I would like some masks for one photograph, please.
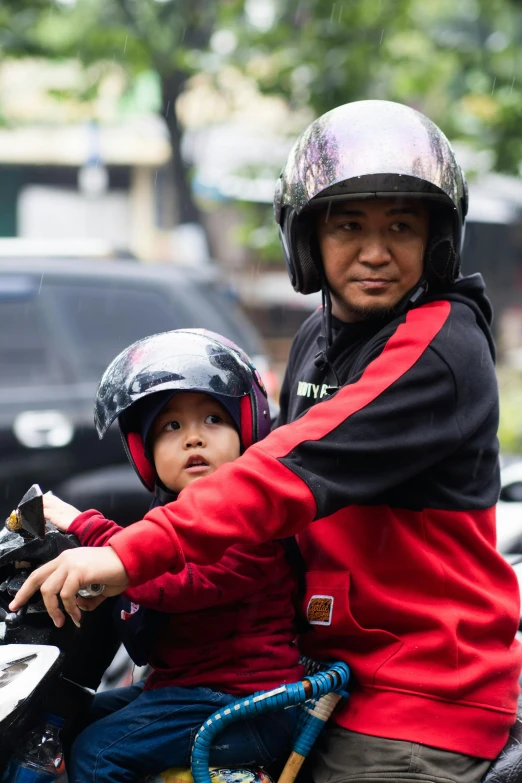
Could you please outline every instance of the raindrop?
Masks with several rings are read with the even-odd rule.
[[[330,18],[330,22],[333,23],[333,21],[335,10],[337,3],[334,2],[332,6],[331,16]]]
[[[123,51],[124,55],[126,52],[128,38],[128,34],[125,39],[125,41]]]
[[[44,273],[42,273],[39,285],[38,294],[39,295],[40,295],[43,282],[44,277]]]
[[[165,111],[165,116],[167,119],[168,115],[168,114],[170,106],[170,99],[167,104],[166,113]]]
[[[514,76],[512,82],[511,86],[509,95],[510,94],[511,96],[511,92],[512,93],[515,81],[515,77]]]
[[[157,186],[158,170],[156,170],[155,175],[155,186]]]
[[[386,30],[382,29],[381,34],[380,41],[379,45],[381,45],[383,40],[384,32]]]
[[[491,94],[493,94],[495,87],[496,81],[496,77],[494,77],[493,82],[492,88],[491,90]]]

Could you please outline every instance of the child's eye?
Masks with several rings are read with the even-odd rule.
[[[209,414],[205,419],[205,423],[210,424],[217,424],[222,423],[222,418],[219,416],[215,414]]]
[[[176,420],[172,420],[172,421],[167,422],[164,427],[166,431],[171,431],[180,429],[180,424]]]

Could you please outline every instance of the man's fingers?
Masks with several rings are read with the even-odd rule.
[[[66,577],[60,592],[60,596],[65,610],[71,617],[77,626],[79,626],[81,619],[81,612],[77,604],[77,591],[82,587],[75,573],[69,573]]]
[[[60,608],[58,596],[59,590],[64,577],[59,571],[54,571],[46,580],[42,585],[40,589],[47,611],[54,623],[58,627],[62,627],[65,622],[65,616]]]
[[[120,594],[128,584],[127,575],[120,559],[111,547],[100,548],[80,548],[63,552],[55,559],[36,570],[27,580],[10,604],[10,608],[13,612],[23,606],[36,591],[40,589],[46,608],[56,625],[61,628],[66,618],[60,608],[59,597],[63,602],[64,608],[78,626],[81,618],[80,610],[77,604],[77,592],[81,587],[91,584],[107,584],[104,595],[99,597],[99,604],[106,596]]]
[[[41,586],[49,575],[54,570],[52,562],[43,565],[31,574],[18,591],[9,606],[10,611],[15,611],[22,607]]]
[[[85,599],[81,598],[77,600],[77,604],[79,608],[83,611],[92,611],[98,607],[105,599],[105,595],[101,595],[94,597]]]

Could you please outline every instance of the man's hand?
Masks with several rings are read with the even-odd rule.
[[[54,525],[63,532],[67,532],[70,525],[76,517],[80,515],[80,511],[71,505],[66,503],[51,493],[45,493],[43,496],[43,508],[45,519],[49,520]]]
[[[128,585],[128,577],[121,561],[115,551],[109,546],[104,547],[80,548],[65,551],[52,561],[43,565],[30,575],[9,606],[10,611],[15,611],[25,604],[36,591],[40,589],[46,608],[56,626],[61,628],[65,621],[65,616],[59,607],[59,596],[62,601],[65,609],[77,626],[80,624],[81,614],[76,595],[79,589],[90,584],[105,584],[104,598],[122,593]],[[86,604],[84,598],[80,605]],[[96,605],[102,601],[98,598]]]

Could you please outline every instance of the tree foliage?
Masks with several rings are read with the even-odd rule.
[[[131,78],[145,71],[154,71],[159,78],[161,89],[161,103],[159,109],[166,121],[170,134],[176,183],[178,222],[198,220],[198,211],[191,194],[188,169],[181,155],[181,130],[176,105],[177,99],[185,89],[188,80],[200,67],[199,54],[208,48],[209,39],[216,22],[217,5],[203,0],[167,0],[161,3],[153,0],[0,0],[0,43],[4,56],[19,57],[78,58],[87,66],[96,63],[119,63]]]
[[[155,71],[161,84],[160,110],[167,122],[171,138],[178,196],[178,221],[198,219],[198,212],[191,195],[188,170],[180,154],[181,131],[176,104],[193,74],[203,71],[212,74],[228,63],[256,82],[261,92],[285,97],[291,109],[309,107],[316,116],[344,102],[367,98],[383,98],[403,102],[422,110],[443,128],[452,140],[464,140],[478,150],[491,150],[494,166],[501,171],[518,174],[522,155],[522,70],[522,0],[334,0],[71,0],[0,0],[0,46],[5,56],[75,57],[87,65],[116,62],[124,68],[130,80],[146,71]],[[229,32],[236,43],[220,54],[211,44],[213,32]],[[85,88],[88,95],[97,88],[95,81]]]
[[[522,136],[519,131],[522,118],[522,2],[516,0],[439,0],[435,3],[417,0],[279,0],[273,3],[274,21],[265,31],[252,27],[244,13],[245,3],[238,0],[232,9],[229,4],[227,22],[236,33],[238,46],[231,59],[256,81],[263,92],[283,94],[292,106],[310,105],[317,115],[343,103],[368,98],[388,99],[406,103],[424,112],[442,127],[451,139],[467,141],[477,149],[491,149],[497,170],[517,174],[522,160]]]

